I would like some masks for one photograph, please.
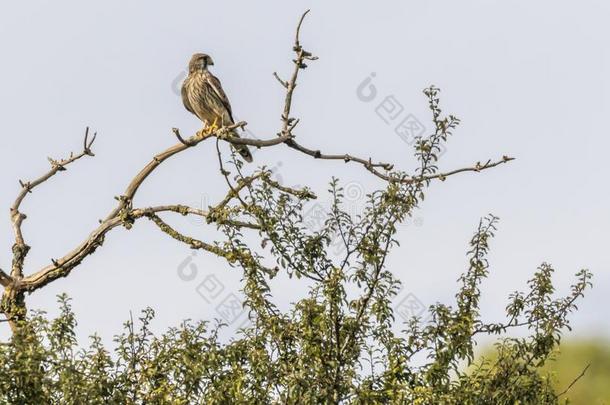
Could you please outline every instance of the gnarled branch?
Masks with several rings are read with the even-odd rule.
[[[11,273],[12,278],[19,278],[23,276],[23,264],[28,252],[30,248],[25,242],[22,230],[22,223],[28,217],[19,210],[22,203],[26,196],[36,187],[42,184],[61,171],[65,171],[68,165],[85,156],[95,156],[90,149],[95,141],[97,135],[96,132],[90,140],[89,137],[89,128],[87,127],[85,133],[82,152],[75,155],[72,153],[67,159],[56,160],[48,158],[51,165],[51,169],[40,177],[32,181],[24,182],[20,180],[21,190],[10,209],[10,216],[15,237],[15,243],[13,247],[14,258]]]

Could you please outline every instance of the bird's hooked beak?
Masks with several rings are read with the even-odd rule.
[[[208,63],[205,65],[209,66],[213,66],[214,64],[213,60],[211,59],[213,58],[208,57],[206,61]]]

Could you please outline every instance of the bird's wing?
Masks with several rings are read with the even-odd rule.
[[[190,79],[190,77],[187,77],[184,81],[182,85],[181,92],[181,97],[185,108],[190,112],[194,114],[196,114],[195,113],[191,105],[188,97],[187,84],[187,83]]]
[[[206,75],[206,82],[218,97],[227,111],[232,122],[234,121],[232,114],[232,109],[228,98],[222,88],[220,80],[212,74],[209,71]]]

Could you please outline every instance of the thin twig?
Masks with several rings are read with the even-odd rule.
[[[95,141],[97,136],[97,132],[95,132],[91,140],[88,139],[89,135],[89,127],[86,127],[85,135],[83,143],[83,150],[86,155],[90,156],[94,156],[94,154],[91,149]]]
[[[582,371],[570,384],[565,390],[560,393],[556,395],[557,398],[567,393],[577,381],[581,379],[585,374],[591,365],[592,364],[588,364]]]
[[[187,141],[182,137],[178,128],[172,128],[172,130],[175,135],[180,142],[184,145],[188,147],[191,147],[196,145],[197,144],[191,141]]]
[[[385,180],[389,180],[390,176],[386,176],[374,169],[378,167],[382,168],[387,171],[393,170],[394,165],[392,164],[380,162],[372,162],[372,158],[364,159],[348,154],[324,154],[319,150],[313,150],[303,146],[298,143],[293,139],[286,142],[286,145],[293,149],[315,158],[325,160],[341,160],[346,163],[351,162],[355,162],[360,164],[377,176],[382,178]]]
[[[288,83],[282,79],[281,79],[277,73],[278,72],[273,72],[273,75],[281,85],[285,88],[289,87],[288,86]]]
[[[448,177],[459,173],[470,172],[479,172],[483,170],[489,169],[514,160],[516,159],[512,157],[504,156],[499,160],[494,162],[489,160],[484,164],[477,162],[474,166],[457,169],[448,172],[440,173],[434,175],[424,176],[419,176],[403,180],[403,183],[409,184],[437,179],[444,180]]]
[[[295,35],[295,43],[293,49],[295,52],[297,57],[294,61],[294,69],[291,77],[289,81],[285,83],[286,93],[283,113],[282,114],[283,128],[281,134],[282,136],[286,136],[290,134],[290,126],[293,120],[290,116],[292,105],[292,97],[297,84],[297,81],[300,70],[306,68],[306,64],[304,62],[305,57],[307,56],[314,59],[311,54],[303,49],[300,44],[300,30],[304,19],[310,10],[306,10],[300,18]]]

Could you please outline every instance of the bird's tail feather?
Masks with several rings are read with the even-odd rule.
[[[235,149],[241,156],[245,161],[249,163],[253,161],[253,158],[251,153],[249,149],[246,145],[232,145]],[[233,131],[231,135],[236,137],[240,137],[237,131]]]

